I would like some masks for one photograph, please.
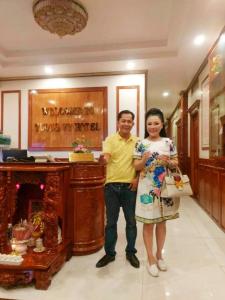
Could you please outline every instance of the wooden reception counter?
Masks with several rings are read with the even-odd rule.
[[[98,251],[104,245],[104,204],[103,189],[105,177],[105,166],[96,162],[80,162],[76,163],[59,162],[55,163],[0,163],[0,253],[9,253],[11,249],[7,233],[7,228],[9,223],[15,224],[19,218],[28,218],[32,212],[32,203],[39,204],[43,211],[45,228],[43,236],[43,240],[46,251],[39,253],[35,253],[29,246],[27,253],[23,257],[24,259],[21,265],[15,265],[0,264],[0,285],[5,286],[12,286],[18,284],[25,284],[35,281],[36,288],[41,289],[47,289],[51,282],[51,277],[55,273],[62,267],[63,263],[73,255],[84,255]],[[59,229],[61,234],[61,242],[58,237]]]
[[[100,249],[104,243],[104,195],[103,190],[105,178],[105,165],[93,162],[80,162],[71,164],[70,181],[70,198],[73,203],[73,225],[72,242],[73,246],[72,250],[74,255],[81,255],[93,253]]]

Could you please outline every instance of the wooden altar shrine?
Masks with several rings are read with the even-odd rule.
[[[0,163],[0,253],[8,253],[11,251],[9,241],[7,237],[7,225],[15,221],[15,216],[18,212],[18,206],[24,205],[27,200],[25,195],[33,194],[29,189],[21,196],[18,192],[18,186],[31,186],[31,191],[36,186],[44,185],[43,193],[39,193],[42,203],[45,227],[43,238],[44,245],[46,250],[40,253],[34,253],[30,247],[21,265],[6,265],[0,264],[0,285],[5,287],[21,284],[27,284],[34,281],[36,289],[47,289],[51,282],[52,277],[72,255],[84,255],[98,251],[104,245],[104,202],[103,189],[105,177],[105,166],[96,162],[84,162],[74,163],[60,162],[58,163]],[[61,226],[62,242],[58,244],[58,227]],[[27,210],[28,205],[22,210],[24,215]]]
[[[71,239],[67,228],[71,225],[67,216],[70,209],[70,204],[67,200],[68,194],[69,170],[69,166],[58,166],[52,165],[43,166],[31,164],[1,164],[0,169],[0,253],[7,253],[11,251],[7,234],[8,223],[12,223],[13,218],[17,208],[17,192],[18,186],[25,184],[32,185],[44,185],[43,201],[44,225],[45,226],[43,239],[46,251],[39,253],[34,253],[30,248],[25,256],[21,265],[0,265],[0,285],[9,286],[17,284],[27,284],[34,280],[36,288],[41,289],[47,289],[51,282],[51,276],[60,269],[65,261],[71,257]],[[58,233],[59,219],[62,233],[62,242],[58,245]]]

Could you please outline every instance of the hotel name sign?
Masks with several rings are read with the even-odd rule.
[[[107,91],[105,87],[101,88],[70,89],[61,91],[62,90],[37,90],[36,93],[29,92],[29,139],[28,143],[31,150],[70,150],[74,140],[87,140],[91,149],[101,150],[102,141],[107,134]]]
[[[62,130],[63,131],[69,132],[74,131],[80,132],[85,131],[85,132],[90,131],[100,131],[100,123],[98,122],[73,122],[61,123],[59,122],[55,123],[51,123],[47,122],[45,123],[35,123],[35,128],[37,132],[58,132]],[[86,116],[93,115],[95,114],[94,107],[59,107],[61,108],[53,107],[55,108],[49,107],[44,107],[43,106],[42,111],[43,116],[51,118],[57,116],[57,117],[64,116]]]

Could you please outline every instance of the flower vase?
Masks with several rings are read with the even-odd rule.
[[[93,153],[76,153],[72,152],[70,153],[69,154],[69,160],[70,162],[85,161],[94,161],[94,157]]]

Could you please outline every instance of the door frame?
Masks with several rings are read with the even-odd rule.
[[[199,189],[198,171],[199,153],[199,126],[199,115],[200,117],[199,111],[200,105],[200,101],[198,98],[191,106],[188,110],[190,117],[190,151],[191,171],[191,182],[193,190],[194,197],[198,199]],[[197,132],[194,128],[194,120],[197,116],[198,120],[198,124],[197,125],[198,129]],[[197,142],[192,148],[191,140],[192,141],[196,141],[196,133],[198,137]],[[197,158],[196,160],[195,152],[197,148]],[[197,177],[196,174],[196,164],[197,166]]]

